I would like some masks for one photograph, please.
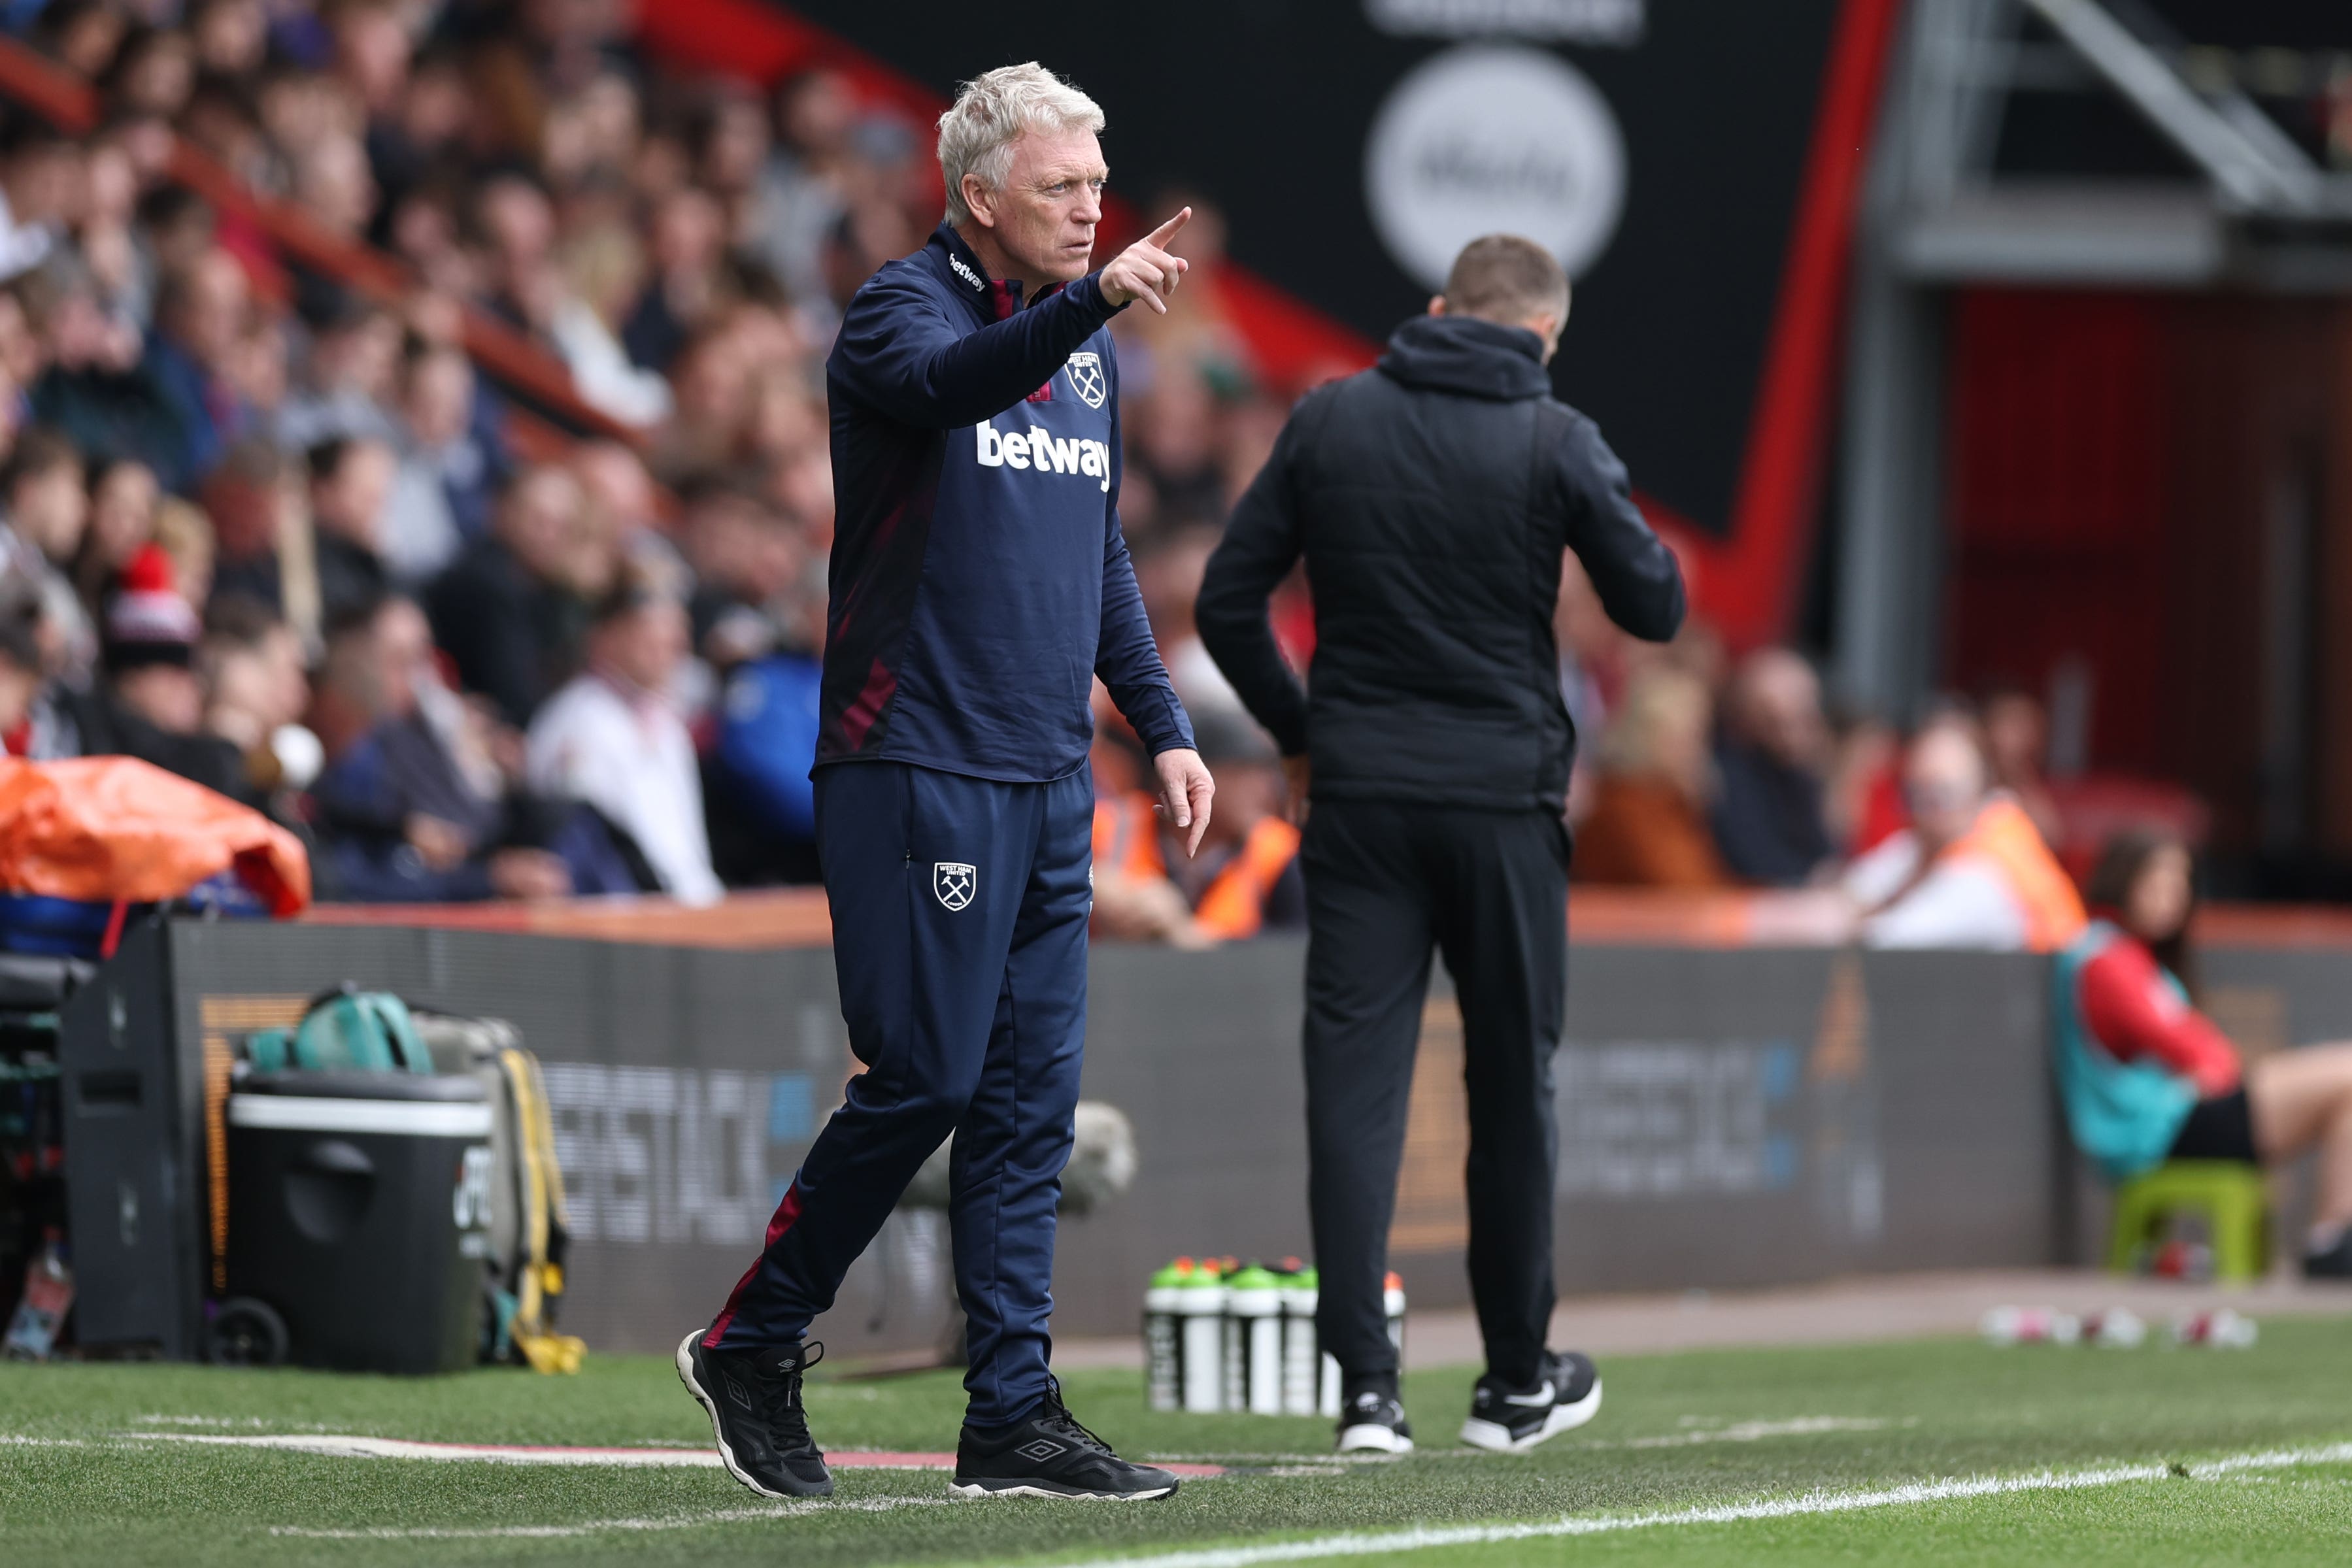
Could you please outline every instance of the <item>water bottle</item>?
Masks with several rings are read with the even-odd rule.
[[[2124,1308],[2115,1308],[2087,1315],[2081,1322],[2082,1342],[2105,1348],[2136,1348],[2143,1343],[2147,1334],[2146,1325],[2137,1315]]]
[[[1314,1268],[1299,1266],[1296,1260],[1287,1260],[1280,1291],[1282,1309],[1282,1414],[1310,1416],[1318,1412],[1318,1343],[1315,1319],[1318,1298],[1318,1273]]]
[[[1182,1286],[1178,1310],[1181,1317],[1181,1408],[1190,1413],[1217,1413],[1223,1407],[1223,1321],[1228,1295],[1214,1262],[1199,1266]]]
[[[2248,1349],[2257,1343],[2259,1333],[2256,1322],[2225,1307],[2212,1312],[2187,1314],[2176,1319],[2173,1325],[2174,1343],[2184,1346],[2202,1346],[2217,1349]]]
[[[1229,1282],[1225,1380],[1229,1409],[1264,1415],[1280,1415],[1283,1407],[1283,1333],[1281,1281],[1271,1271],[1255,1262],[1238,1272]]]
[[[1980,1324],[1981,1336],[1990,1344],[2000,1346],[2040,1343],[2074,1344],[2082,1337],[2082,1324],[2078,1318],[2047,1307],[2031,1308],[2002,1306],[1988,1311]]]
[[[1147,1364],[1148,1406],[1154,1411],[1172,1411],[1181,1407],[1181,1311],[1183,1287],[1194,1270],[1191,1258],[1181,1258],[1152,1275],[1144,1298],[1144,1335]]]
[[[27,1270],[23,1297],[12,1319],[5,1341],[5,1353],[9,1359],[37,1361],[47,1359],[54,1348],[58,1330],[72,1302],[74,1290],[71,1273],[64,1259],[61,1230],[54,1227],[45,1229],[42,1250]]]

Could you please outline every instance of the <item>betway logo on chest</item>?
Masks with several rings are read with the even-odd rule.
[[[1108,492],[1110,473],[1108,444],[1090,438],[1061,438],[1035,427],[1020,430],[999,431],[987,420],[977,426],[977,459],[980,465],[1097,477],[1099,489]]]

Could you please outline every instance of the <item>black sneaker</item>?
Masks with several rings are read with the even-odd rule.
[[[1539,1377],[1530,1385],[1514,1388],[1490,1375],[1480,1379],[1475,1389],[1473,1411],[1461,1430],[1463,1442],[1496,1452],[1523,1452],[1560,1433],[1582,1426],[1596,1415],[1601,1404],[1601,1384],[1592,1361],[1579,1353],[1546,1353]]]
[[[681,1342],[674,1359],[679,1377],[711,1417],[719,1453],[727,1469],[744,1485],[761,1495],[778,1498],[830,1496],[834,1488],[823,1453],[811,1439],[802,1402],[802,1380],[806,1368],[823,1359],[821,1343],[742,1354],[716,1352],[704,1348],[705,1331],[698,1330]]]
[[[1045,1405],[1028,1419],[992,1432],[964,1426],[960,1436],[955,1475],[949,1490],[954,1496],[971,1499],[1013,1496],[1056,1499],[1152,1500],[1171,1496],[1179,1488],[1178,1478],[1167,1470],[1128,1463],[1071,1416],[1062,1400],[1058,1383],[1052,1383]]]
[[[1353,1387],[1344,1402],[1339,1426],[1336,1448],[1339,1453],[1372,1452],[1401,1454],[1411,1452],[1414,1446],[1393,1379],[1368,1383]]]
[[[2352,1229],[2348,1229],[2332,1246],[2323,1250],[2306,1252],[2301,1264],[2305,1279],[2316,1281],[2352,1281]]]

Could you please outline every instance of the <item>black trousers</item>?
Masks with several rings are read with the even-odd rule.
[[[1561,1033],[1566,982],[1567,830],[1554,814],[1318,800],[1305,827],[1302,859],[1309,911],[1305,1056],[1311,1166],[1310,1203],[1320,1290],[1318,1321],[1324,1345],[1351,1381],[1394,1375],[1398,1360],[1385,1333],[1381,1291],[1432,951],[1444,955],[1463,1014],[1470,1145],[1467,1170],[1470,1278],[1490,1371],[1517,1384],[1535,1378],[1553,1304],[1552,1210],[1557,1135],[1551,1061]]]

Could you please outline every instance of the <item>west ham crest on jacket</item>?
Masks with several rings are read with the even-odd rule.
[[[1089,408],[1101,409],[1106,400],[1108,389],[1099,354],[1089,350],[1071,354],[1066,368],[1073,391]]]
[[[950,912],[961,911],[969,905],[976,889],[976,870],[972,864],[962,862],[934,862],[933,888],[938,900]]]

